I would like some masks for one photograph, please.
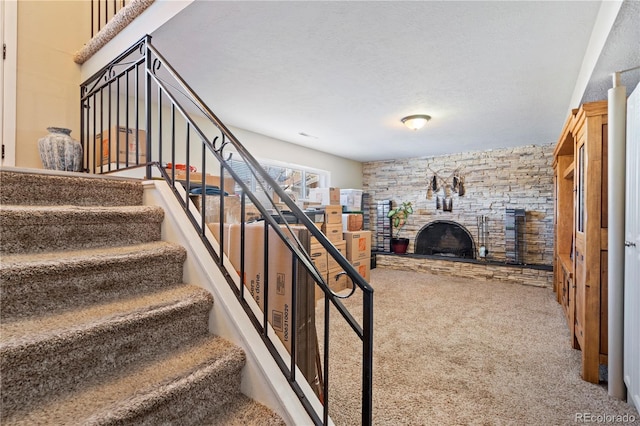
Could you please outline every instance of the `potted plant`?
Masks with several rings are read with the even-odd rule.
[[[394,230],[391,241],[391,248],[392,252],[402,254],[406,253],[409,242],[409,238],[400,238],[400,232],[406,223],[407,219],[413,212],[412,202],[405,201],[390,210],[387,216],[391,219],[391,224]]]

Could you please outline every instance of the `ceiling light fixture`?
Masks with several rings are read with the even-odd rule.
[[[419,115],[413,115],[402,118],[401,120],[409,129],[413,130],[417,130],[423,127],[432,117],[428,115],[417,114]]]

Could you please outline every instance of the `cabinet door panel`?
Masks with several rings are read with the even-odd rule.
[[[600,354],[608,355],[608,251],[603,250],[601,253],[601,272],[600,295]]]
[[[586,285],[585,278],[585,268],[584,255],[582,250],[576,247],[576,254],[575,263],[576,267],[575,274],[575,315],[574,319],[575,327],[575,336],[581,348],[584,346],[584,325]]]

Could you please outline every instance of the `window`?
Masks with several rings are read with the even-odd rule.
[[[297,165],[284,163],[279,163],[275,161],[261,160],[260,163],[265,170],[294,201],[306,199],[311,188],[329,186],[329,172]],[[271,192],[267,195],[274,196],[271,190],[264,184],[260,184],[253,175],[243,160],[234,160],[233,158],[229,162],[233,169],[250,189],[266,206],[270,205],[264,191]]]

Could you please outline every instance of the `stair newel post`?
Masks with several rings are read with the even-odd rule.
[[[151,76],[152,64],[150,48],[149,48],[151,36],[146,34],[145,39],[145,107],[146,129],[146,175],[147,179],[152,179],[151,152],[151,142],[152,132],[151,127],[152,123],[150,99],[151,101]],[[136,132],[140,127],[136,124]],[[136,152],[136,158],[138,158],[138,152]],[[136,121],[138,119],[136,114]]]

